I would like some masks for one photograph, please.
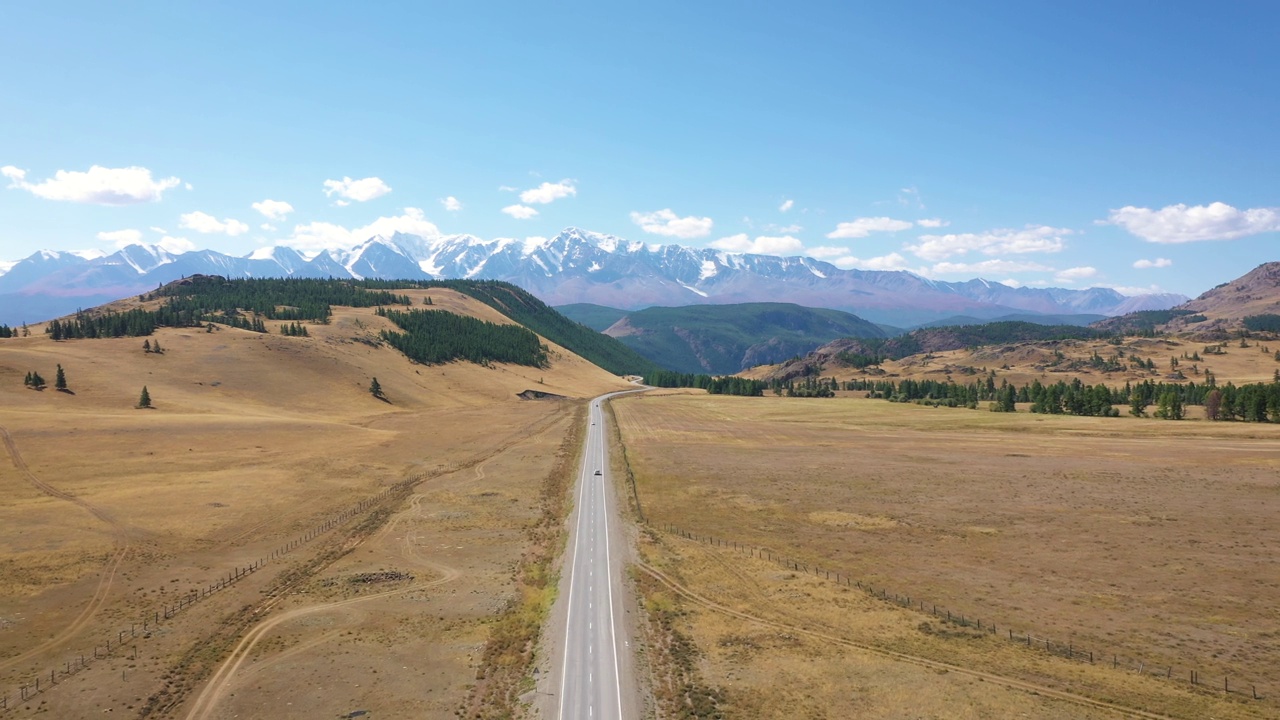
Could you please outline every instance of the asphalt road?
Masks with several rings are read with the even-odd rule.
[[[558,719],[563,720],[610,720],[635,717],[634,681],[629,676],[631,665],[623,605],[622,554],[625,549],[614,505],[614,494],[611,489],[601,403],[608,395],[592,401],[589,410],[590,420],[579,478],[572,535],[570,539],[567,596],[562,593],[561,600],[567,600],[564,641],[559,651],[563,653],[558,692]]]

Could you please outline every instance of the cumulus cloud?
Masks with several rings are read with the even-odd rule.
[[[1022,229],[998,229],[983,233],[973,233],[938,235],[921,235],[917,244],[905,246],[908,250],[925,260],[936,262],[973,251],[988,255],[1042,252],[1046,253],[1059,252],[1065,247],[1064,236],[1072,234],[1070,229],[1030,225]]]
[[[811,257],[820,259],[846,256],[850,254],[849,248],[843,247],[821,246],[808,249],[805,253]]]
[[[520,193],[520,199],[522,203],[531,204],[548,204],[558,199],[576,195],[576,188],[572,180],[566,179],[556,183],[544,182],[534,188],[528,189]]]
[[[458,211],[462,209],[462,204],[455,196],[448,196],[440,201],[445,210],[452,212]]]
[[[974,263],[939,262],[928,268],[928,275],[945,275],[960,274],[984,276],[982,275],[1027,272],[1052,272],[1055,268],[1032,262],[1012,261],[1000,259],[993,259]]]
[[[934,218],[930,219],[921,219],[916,221],[916,224],[925,228],[935,228],[946,227],[950,225],[949,221],[938,218]]]
[[[104,241],[113,243],[117,248],[122,248],[134,244],[141,244],[142,232],[135,229],[124,229],[116,231],[105,231],[97,233],[97,239]]]
[[[398,233],[434,238],[440,235],[438,227],[427,219],[421,208],[406,207],[401,215],[379,218],[365,226],[350,228],[329,222],[314,222],[297,225],[289,238],[282,240],[280,244],[292,247],[304,253],[314,253],[326,250],[350,248],[376,235],[390,237]]]
[[[294,211],[293,207],[289,202],[266,199],[264,201],[252,203],[251,207],[270,220],[283,220],[286,216]]]
[[[220,221],[211,215],[198,211],[180,215],[180,226],[204,234],[224,234],[234,237],[248,232],[250,228],[246,223],[230,218]]]
[[[269,223],[263,223],[259,226],[263,231],[273,232],[277,230],[276,226]]]
[[[648,233],[685,239],[704,237],[710,233],[714,224],[712,218],[695,216],[679,217],[670,209],[664,209],[647,213],[630,212],[630,219],[643,230]]]
[[[336,195],[339,199],[335,203],[341,205],[348,205],[348,201],[365,202],[386,195],[393,189],[378,177],[370,177],[357,180],[344,176],[342,180],[329,179],[324,181],[324,191],[327,196],[332,197]]]
[[[852,221],[839,223],[836,229],[826,235],[828,239],[839,239],[862,238],[868,237],[872,232],[895,232],[912,228],[914,223],[907,221],[899,220],[887,217],[867,217],[865,218],[858,218]]]
[[[710,243],[710,247],[731,252],[771,255],[796,255],[803,252],[803,244],[799,239],[789,236],[758,236],[752,240],[747,234],[743,233],[722,238]]]
[[[1063,283],[1071,283],[1077,280],[1090,278],[1096,276],[1098,272],[1096,268],[1088,266],[1080,266],[1066,269],[1059,271],[1055,274],[1055,281]]]
[[[862,259],[851,256],[842,257],[831,261],[834,265],[843,269],[851,269],[885,271],[899,271],[908,269],[906,259],[898,253],[891,253],[887,255]]]
[[[195,251],[198,247],[187,238],[166,236],[158,242],[155,245],[174,255]]]
[[[27,171],[11,166],[0,167],[0,173],[11,181],[8,187],[25,190],[41,198],[71,202],[117,206],[159,201],[165,191],[179,185],[182,181],[175,177],[154,179],[149,169],[141,167],[110,168],[94,165],[86,172],[58,170],[54,177],[38,183],[31,183],[26,180]]]
[[[528,219],[536,216],[540,213],[535,209],[524,205],[515,204],[501,208],[501,212],[510,216],[516,219]]]
[[[779,207],[779,211],[785,213],[792,209],[794,205],[794,201],[791,199],[786,199]]]
[[[1173,265],[1172,260],[1165,258],[1157,258],[1153,260],[1145,259],[1140,259],[1134,262],[1132,266],[1137,269],[1164,268]]]
[[[1133,235],[1152,243],[1171,244],[1212,240],[1229,240],[1262,233],[1280,231],[1280,208],[1257,208],[1241,210],[1222,202],[1215,202],[1205,206],[1171,205],[1158,210],[1128,206],[1111,211],[1106,223],[1121,226]]]

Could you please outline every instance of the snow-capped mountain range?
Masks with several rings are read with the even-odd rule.
[[[569,227],[551,239],[532,241],[509,239],[484,240],[467,234],[427,238],[411,235],[376,236],[346,251],[324,251],[309,258],[286,246],[264,247],[243,258],[205,250],[174,254],[156,246],[130,245],[110,255],[41,251],[19,261],[0,264],[0,323],[36,322],[144,291],[191,274],[212,274],[235,278],[266,277],[420,279],[497,279],[517,284],[552,305],[587,302],[624,309],[699,304],[774,301],[845,310],[877,322],[907,325],[958,315],[992,318],[1013,313],[1118,315],[1135,310],[1168,308],[1188,300],[1184,295],[1162,294],[1127,297],[1111,289],[1018,288],[980,279],[954,283],[930,280],[908,272],[846,270],[812,258],[733,253],[674,245],[655,246]]]

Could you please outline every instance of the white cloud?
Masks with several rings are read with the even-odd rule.
[[[1073,234],[1071,230],[1046,226],[1028,226],[1022,230],[998,229],[983,233],[973,233],[938,235],[921,235],[918,244],[905,246],[915,255],[929,261],[938,261],[975,251],[990,255],[1010,253],[1017,254],[1037,252],[1059,252],[1066,246],[1062,236]]]
[[[770,225],[766,226],[765,230],[782,234],[796,234],[804,230],[803,226],[797,224],[793,224],[784,226],[774,225]]]
[[[248,232],[250,228],[246,223],[230,218],[220,221],[207,213],[197,211],[180,215],[180,226],[204,234],[224,234],[234,237]]]
[[[289,202],[266,199],[264,201],[252,203],[251,207],[269,219],[278,221],[285,219],[286,216],[294,211],[293,207]]]
[[[344,176],[342,180],[334,180],[330,179],[324,181],[325,194],[330,197],[337,195],[339,199],[334,203],[340,206],[349,205],[348,201],[365,202],[386,195],[392,191],[391,187],[378,177],[370,177],[357,180]]]
[[[501,212],[510,216],[516,219],[528,219],[538,215],[538,210],[524,205],[515,204],[501,208]]]
[[[451,212],[455,212],[462,209],[462,204],[455,196],[448,196],[440,201],[445,210]]]
[[[772,255],[796,255],[804,252],[803,244],[799,239],[789,236],[759,236],[752,240],[744,233],[722,238],[710,243],[710,247],[731,252]]]
[[[499,191],[504,192],[517,192],[519,189],[516,187],[504,185],[500,185],[498,188]]]
[[[845,247],[820,246],[808,249],[806,253],[808,256],[816,258],[825,258],[840,257],[849,255],[849,249]]]
[[[398,232],[428,238],[438,237],[440,233],[438,227],[426,219],[424,211],[418,208],[406,207],[402,216],[380,217],[370,224],[352,229],[332,223],[314,222],[295,226],[292,235],[279,243],[304,252],[317,252],[325,250],[350,248],[376,235],[390,237]]]
[[[931,275],[942,275],[959,274],[983,276],[994,274],[1029,272],[1051,272],[1055,269],[1035,262],[1010,261],[1001,259],[994,259],[973,263],[966,263],[944,262],[935,263],[927,272]]]
[[[1096,276],[1098,272],[1096,268],[1088,266],[1080,266],[1066,269],[1059,271],[1055,274],[1055,281],[1063,283],[1071,283],[1077,280],[1084,279]]]
[[[998,282],[1009,287],[1016,288],[1024,287],[1024,283],[1018,280],[1011,278],[1007,279],[998,281]]]
[[[708,217],[687,216],[682,218],[678,216],[670,209],[663,209],[649,213],[631,212],[630,217],[633,222],[646,232],[671,237],[686,239],[704,237],[712,232],[713,220]]]
[[[168,235],[168,230],[155,226],[150,226],[150,230],[158,234],[163,235]]]
[[[1141,259],[1134,262],[1132,266],[1137,269],[1164,268],[1173,265],[1172,260],[1165,258],[1156,258],[1155,260]]]
[[[164,236],[156,245],[174,255],[195,251],[198,247],[187,238]]]
[[[175,177],[153,179],[149,169],[141,167],[110,168],[94,165],[87,172],[58,170],[54,177],[39,183],[26,182],[26,171],[12,166],[0,167],[0,173],[11,180],[9,188],[23,189],[45,199],[92,204],[118,206],[159,201],[165,191],[179,185],[181,181]]]
[[[794,205],[794,201],[791,199],[786,199],[779,207],[779,211],[785,213],[792,209]]]
[[[105,231],[97,233],[97,238],[100,240],[113,243],[118,248],[122,248],[132,244],[137,244],[141,243],[142,235],[141,231],[134,229],[125,229],[116,231]]]
[[[259,226],[263,231],[273,232],[277,230],[276,226],[269,223],[263,223]]]
[[[898,253],[891,253],[883,256],[861,259],[856,257],[848,256],[833,260],[832,264],[843,269],[852,269],[886,271],[899,271],[908,269],[906,259]]]
[[[913,227],[912,222],[894,219],[887,217],[868,217],[866,218],[858,218],[852,221],[839,223],[836,229],[825,236],[830,239],[866,238],[873,232],[895,232]]]
[[[544,182],[537,187],[520,192],[520,199],[522,203],[531,204],[548,204],[558,199],[576,195],[576,189],[572,180],[566,179],[556,183]]]
[[[1263,233],[1280,231],[1280,208],[1257,208],[1241,210],[1222,202],[1214,202],[1207,206],[1170,205],[1158,210],[1128,206],[1110,212],[1107,223],[1121,226],[1132,234],[1149,242],[1167,244],[1214,240],[1228,240]]]
[[[1146,287],[1138,286],[1130,286],[1103,284],[1098,284],[1097,287],[1104,287],[1112,289],[1124,295],[1129,296],[1156,294],[1169,292],[1154,284]]]
[[[931,219],[921,219],[916,221],[916,224],[925,228],[935,228],[946,227],[950,225],[950,221],[945,220],[938,218],[933,218]]]

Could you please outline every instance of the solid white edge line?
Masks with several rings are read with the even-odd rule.
[[[607,580],[610,614],[610,628],[612,641],[615,675],[617,706],[619,720],[623,718],[621,695],[620,670],[617,646],[617,638],[614,620],[614,608],[612,588],[613,575],[611,569],[609,534],[609,525],[606,484],[601,482],[602,496],[605,507],[604,520],[605,528],[604,527]],[[600,459],[602,467],[605,459],[603,438],[601,439],[600,448],[601,455]]]
[[[584,507],[582,500],[586,487],[588,464],[586,460],[587,453],[584,453],[584,460],[579,479],[579,492],[578,505],[575,509],[577,516],[575,527],[574,551],[571,563],[570,585],[566,613],[566,625],[564,645],[563,650],[564,656],[562,671],[558,717],[563,720],[564,716],[565,688],[567,681],[567,667],[569,656],[569,638],[572,628],[573,597],[574,579],[576,572],[576,563],[581,535],[581,526]],[[590,445],[590,429],[587,441],[588,446]]]

